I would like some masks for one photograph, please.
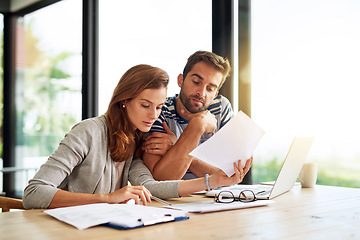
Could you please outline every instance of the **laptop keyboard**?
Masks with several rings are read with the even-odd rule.
[[[254,195],[266,195],[270,194],[271,190],[272,190],[273,186],[265,185],[254,185],[251,190],[256,194]]]
[[[237,194],[244,190],[251,190],[258,196],[264,196],[269,195],[273,187],[272,185],[245,185],[239,184],[241,185],[236,185],[229,187],[223,187],[219,189],[213,189],[218,191],[216,192],[227,190]]]
[[[237,188],[236,189],[241,191],[242,190],[252,190],[255,194],[256,195],[266,195],[270,194],[271,190],[272,190],[273,186],[267,185],[247,185],[241,186],[243,185],[239,185],[235,187]]]

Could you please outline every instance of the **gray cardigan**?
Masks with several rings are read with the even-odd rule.
[[[75,125],[65,136],[54,153],[48,159],[46,163],[42,165],[37,173],[24,190],[23,201],[24,207],[28,209],[35,208],[48,208],[56,192],[60,189],[66,190],[72,192],[98,194],[105,194],[115,191],[116,176],[115,171],[115,165],[111,157],[107,147],[107,128],[105,116],[98,117],[85,120]],[[154,195],[161,198],[165,198],[178,197],[178,185],[180,181],[155,181],[150,172],[140,159],[130,159],[125,162],[122,183],[122,187],[127,185],[129,180],[132,185],[143,185]]]

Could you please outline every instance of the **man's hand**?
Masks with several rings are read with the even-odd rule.
[[[188,124],[192,123],[197,125],[197,127],[203,129],[203,133],[208,134],[209,134],[213,133],[216,129],[217,125],[217,121],[215,117],[211,112],[207,110],[202,112],[196,113],[195,114],[193,113],[188,112],[186,109],[181,109],[182,116],[186,119],[187,119],[191,122]]]
[[[172,132],[165,122],[163,122],[163,127],[166,132],[167,133],[154,132],[150,133],[146,138],[143,144],[142,149],[147,153],[148,153],[156,155],[164,156],[169,149],[176,143],[177,139],[176,135]]]
[[[200,137],[205,133],[210,134],[216,129],[217,123],[216,117],[208,111],[206,111],[193,114],[184,111],[180,115],[184,118],[190,120],[189,123],[177,141],[174,140],[175,138],[174,134],[164,125],[164,129],[168,129],[166,134],[158,134],[152,133],[146,140],[142,157],[144,163],[150,171],[156,180],[162,181],[163,180],[179,180],[185,175],[192,162],[192,157],[188,154],[198,146]]]

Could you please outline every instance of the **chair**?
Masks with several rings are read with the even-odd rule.
[[[2,210],[2,212],[9,212],[11,208],[12,209],[26,209],[23,207],[22,200],[13,198],[5,197],[0,196],[0,207]]]

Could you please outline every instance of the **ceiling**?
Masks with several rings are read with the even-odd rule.
[[[23,9],[37,2],[39,2],[42,0],[2,0],[0,3],[0,12],[5,13],[11,12],[15,12]]]

